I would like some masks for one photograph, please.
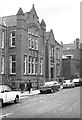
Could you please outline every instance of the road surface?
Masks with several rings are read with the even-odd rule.
[[[80,87],[74,87],[76,88],[63,89],[58,92],[54,93],[46,94],[42,94],[31,96],[26,96],[20,100],[20,102],[16,104],[12,103],[10,104],[6,104],[0,111],[2,111],[2,115],[0,115],[0,118],[4,117],[9,118],[80,118]]]

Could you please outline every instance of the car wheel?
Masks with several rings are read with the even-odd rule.
[[[14,101],[16,103],[20,102],[19,101],[19,96],[17,95]]]
[[[40,89],[40,93],[42,94],[43,93]]]
[[[0,109],[3,105],[3,101],[4,100],[0,99]]]
[[[54,93],[55,91],[55,89],[53,87],[51,90],[51,93]]]

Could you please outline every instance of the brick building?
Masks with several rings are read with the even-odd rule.
[[[46,67],[45,72],[45,76],[47,80],[52,79],[53,81],[53,79],[57,80],[60,76],[61,78],[61,73],[62,65],[61,67],[62,60],[61,62],[62,58],[62,47],[55,39],[54,34],[52,28],[50,31],[46,33],[46,39],[47,41],[45,47],[46,54],[45,55],[45,62],[46,60],[45,69]]]
[[[17,13],[16,15],[8,16],[0,18],[0,32],[1,36],[0,43],[1,43],[0,50],[0,69],[1,67],[0,74],[0,78],[2,82],[7,84],[12,82],[15,81],[15,83],[22,80],[26,82],[27,82],[29,78],[32,81],[33,85],[34,86],[38,85],[43,84],[44,81],[47,73],[46,68],[45,68],[47,65],[46,59],[47,61],[45,53],[46,53],[45,49],[46,41],[46,25],[43,19],[40,24],[39,19],[39,18],[36,13],[34,5],[33,5],[31,10],[28,12],[24,13],[22,9],[20,8]],[[51,40],[53,38],[50,38],[49,37],[49,41],[53,41],[52,44],[52,45],[56,46],[55,41]],[[55,67],[54,69],[55,71],[53,74],[56,79],[56,75],[54,75],[56,71]],[[51,71],[53,71],[52,67],[51,66]],[[52,32],[49,33],[52,34]],[[52,35],[50,36],[52,37]],[[56,61],[56,58],[55,59]]]
[[[80,3],[80,75],[82,78],[82,0]]]
[[[68,79],[72,77],[80,77],[80,43],[79,39],[77,39],[73,42],[75,43],[63,44],[63,52],[62,63],[62,67],[63,77],[66,79]]]

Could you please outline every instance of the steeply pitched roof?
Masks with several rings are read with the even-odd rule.
[[[1,17],[0,19],[0,23],[2,26],[2,21],[5,21],[5,24],[8,26],[16,26],[16,15],[11,15],[13,16],[9,16]]]
[[[46,25],[43,19],[42,18],[41,25],[47,26]]]
[[[46,38],[49,39],[50,32],[46,32]]]
[[[24,15],[22,8],[20,7],[18,11],[17,15]]]
[[[29,11],[30,15],[32,11],[34,11],[36,15],[37,18],[39,18],[37,15],[34,5],[33,3],[32,9]]]

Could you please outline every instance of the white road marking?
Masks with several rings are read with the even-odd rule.
[[[9,114],[1,115],[0,118],[7,117],[7,116],[13,114],[11,113],[7,113]]]
[[[66,110],[65,113],[72,109],[72,107],[74,107],[79,101],[78,99],[78,101],[74,103],[71,107],[68,107],[70,108]]]
[[[65,113],[72,109],[72,107],[74,107],[79,101],[79,100],[76,102],[70,107],[65,111],[63,112]],[[68,106],[65,106],[58,111],[60,111],[67,107]],[[59,113],[58,116],[59,117],[63,114]]]
[[[65,107],[63,107],[58,111],[62,111]]]

